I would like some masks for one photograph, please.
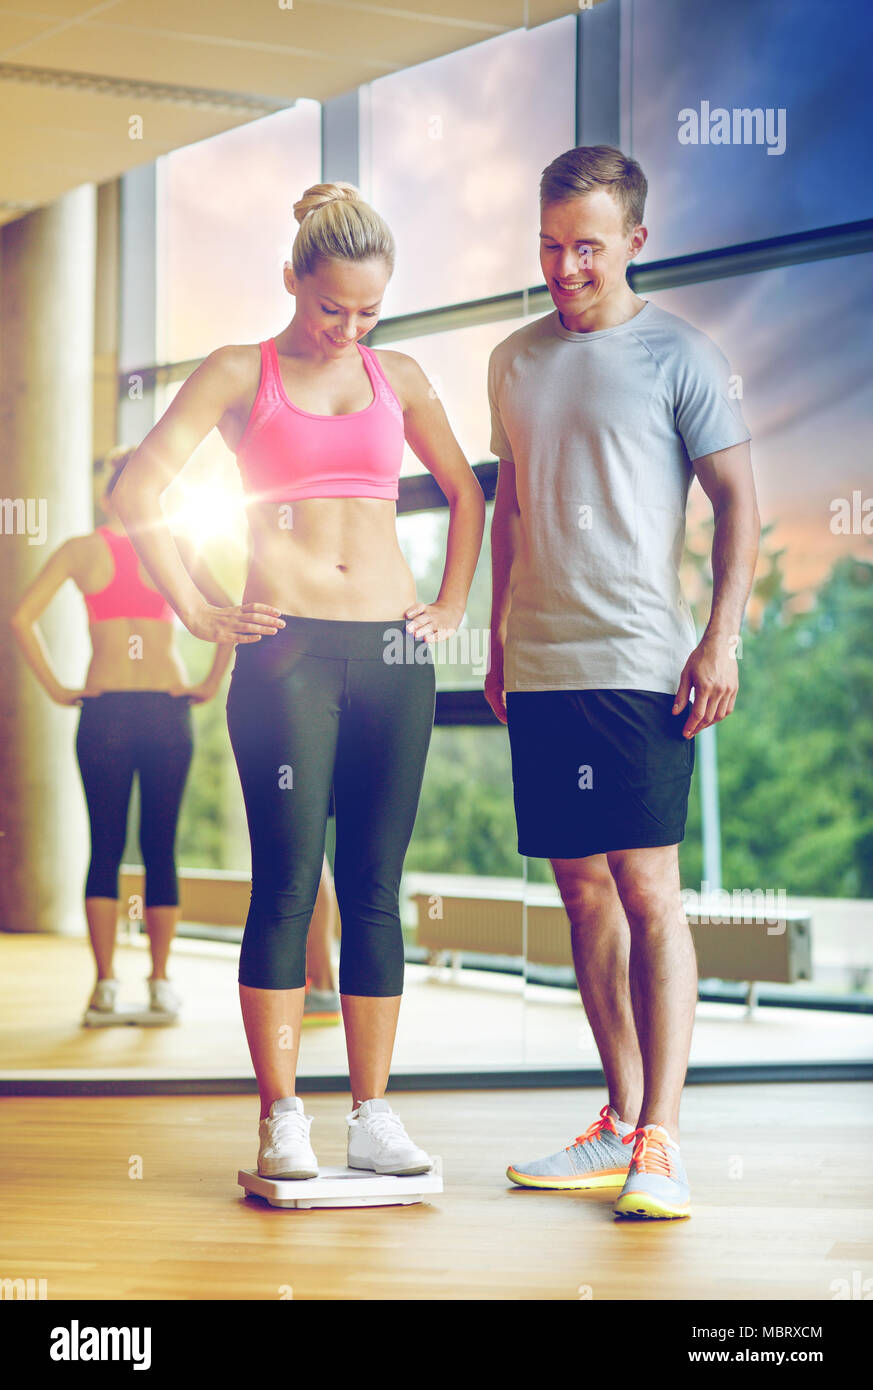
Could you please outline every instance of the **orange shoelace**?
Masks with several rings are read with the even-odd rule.
[[[609,1131],[619,1137],[615,1124],[609,1113],[609,1106],[605,1105],[599,1113],[601,1118],[596,1121],[581,1135],[576,1136],[574,1143],[565,1147],[568,1151],[577,1144],[583,1144],[594,1138],[598,1137],[604,1131]]]
[[[639,1128],[634,1130],[621,1141],[626,1144],[636,1140],[631,1161],[639,1173],[647,1172],[672,1177],[672,1171],[669,1154],[664,1140],[646,1128]]]

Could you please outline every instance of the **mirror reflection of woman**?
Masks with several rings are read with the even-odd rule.
[[[85,889],[85,908],[97,979],[83,1018],[85,1026],[105,1026],[130,1021],[156,1025],[175,1022],[182,1002],[167,976],[168,959],[179,916],[175,840],[178,816],[193,751],[190,705],[213,698],[234,651],[231,645],[218,646],[207,678],[191,687],[175,639],[173,610],[140,569],[139,558],[114,509],[113,493],[134,448],[113,449],[104,460],[100,506],[108,520],[91,534],[70,538],[51,556],[23,595],[11,621],[23,656],[54,703],[80,707],[76,751],[89,813],[91,852]],[[144,1010],[119,1010],[119,982],[113,971],[119,904],[119,877],[134,773],[138,775],[140,795],[140,839],[144,868],[144,914],[152,964]],[[83,688],[68,688],[58,679],[37,622],[59,588],[70,578],[82,592],[88,611],[92,653]],[[197,582],[212,601],[222,605],[231,602],[203,562],[182,539],[176,539]]]
[[[413,828],[433,721],[435,686],[432,644],[453,633],[462,620],[485,526],[482,490],[452,433],[442,406],[417,362],[402,352],[368,349],[360,341],[376,323],[395,258],[389,227],[350,184],[310,187],[293,208],[299,227],[283,283],[296,302],[293,319],[274,339],[214,350],[187,380],[127,468],[117,505],[144,562],[191,632],[207,641],[238,643],[226,713],[244,796],[252,849],[252,894],[240,957],[240,1002],[261,1101],[258,1168],[263,1176],[303,1179],[318,1173],[304,1106],[294,1089],[305,988],[306,936],[321,875],[331,780],[336,802],[335,884],[342,928],[339,981],[353,1104],[348,1120],[348,1164],[382,1173],[421,1173],[432,1165],[385,1099],[401,996],[404,964],[398,898],[403,862]],[[206,602],[186,571],[161,514],[160,496],[199,443],[215,426],[237,458],[247,498],[253,549],[242,605],[227,607]],[[447,558],[439,593],[433,602],[418,602],[414,578],[398,543],[395,506],[405,441],[434,476],[450,506]],[[393,633],[405,653],[393,665],[385,654]]]

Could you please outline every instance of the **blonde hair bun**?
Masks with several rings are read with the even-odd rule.
[[[291,258],[295,274],[301,278],[311,275],[322,261],[341,261],[358,262],[374,259],[384,259],[390,275],[394,271],[395,247],[392,234],[386,223],[366,201],[358,187],[348,182],[337,181],[310,186],[293,205],[294,217],[300,225],[293,244]]]
[[[337,182],[313,185],[305,191],[303,195],[293,206],[293,214],[298,223],[302,223],[307,215],[331,203],[343,201],[356,202],[364,202],[360,189],[348,182],[337,181]]]

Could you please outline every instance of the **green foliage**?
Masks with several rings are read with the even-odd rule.
[[[757,627],[744,635],[739,698],[733,715],[718,728],[719,780],[723,846],[723,876],[726,886],[779,887],[794,895],[873,897],[873,649],[873,565],[848,556],[836,563],[808,612],[791,612],[783,588],[774,583]]]

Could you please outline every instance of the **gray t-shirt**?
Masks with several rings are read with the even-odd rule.
[[[487,374],[492,423],[491,450],[514,465],[520,516],[520,541],[512,567],[504,669],[506,691],[602,688],[676,692],[684,663],[698,640],[678,574],[684,543],[687,494],[693,474],[690,460],[750,439],[736,400],[730,397],[730,367],[706,334],[648,301],[632,319],[611,328],[581,334],[565,329],[556,310],[517,329],[492,351]]]

